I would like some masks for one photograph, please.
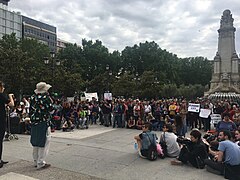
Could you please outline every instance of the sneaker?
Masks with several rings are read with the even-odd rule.
[[[183,165],[183,163],[181,161],[177,160],[172,160],[171,163],[171,165]]]
[[[2,168],[4,164],[7,164],[8,162],[1,161],[0,164],[0,168]]]
[[[9,162],[7,161],[5,161],[1,160],[1,163],[6,164]]]
[[[148,158],[142,155],[140,150],[138,150],[138,153],[140,157],[145,159]]]
[[[33,162],[34,167],[37,167],[37,161],[35,159]]]
[[[52,165],[50,164],[45,164],[44,166],[37,168],[38,170],[42,169],[46,169],[50,167]]]

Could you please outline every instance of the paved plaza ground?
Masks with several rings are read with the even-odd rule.
[[[83,179],[120,179],[127,180],[156,179],[179,180],[201,180],[206,179],[217,180],[224,179],[220,176],[209,173],[205,170],[201,170],[186,166],[171,166],[169,158],[163,159],[159,159],[153,162],[140,158],[133,146],[134,143],[133,136],[140,133],[142,131],[125,129],[116,129],[104,127],[97,125],[93,125],[87,130],[75,130],[72,132],[67,132],[57,131],[52,134],[51,145],[49,155],[46,161],[52,165],[49,169],[41,170],[37,170],[33,167],[32,156],[32,148],[29,142],[30,135],[19,135],[19,140],[5,141],[4,146],[3,159],[9,161],[9,163],[0,169],[0,180],[32,180],[34,179],[49,180],[59,179],[57,180]],[[157,132],[159,138],[160,132]]]

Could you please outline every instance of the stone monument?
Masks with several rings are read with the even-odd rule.
[[[235,33],[236,29],[233,25],[233,20],[232,15],[230,10],[225,10],[221,18],[220,24],[220,28],[218,31],[219,36],[218,37],[218,50],[215,57],[214,58],[214,72],[213,72],[209,91],[205,93],[205,95],[214,96],[214,94],[220,96],[234,95],[239,96],[236,94],[240,94],[240,90],[239,89],[240,85],[239,62],[240,60],[236,52],[235,47]]]

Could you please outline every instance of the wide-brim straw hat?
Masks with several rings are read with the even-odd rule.
[[[37,94],[39,94],[46,93],[52,86],[51,85],[46,83],[47,82],[40,82],[36,85],[36,89],[33,91]]]

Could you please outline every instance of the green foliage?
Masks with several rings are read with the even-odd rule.
[[[183,96],[190,98],[203,95],[204,90],[204,86],[208,85],[211,78],[212,68],[212,63],[204,57],[192,57],[180,59],[174,54],[160,48],[158,44],[153,41],[149,42],[140,43],[131,47],[126,47],[121,52],[117,51],[109,52],[99,39],[95,41],[83,39],[81,47],[75,44],[67,44],[65,49],[60,50],[54,59],[50,57],[49,47],[35,40],[26,39],[22,40],[16,39],[15,34],[10,35],[5,35],[0,41],[0,79],[6,82],[8,91],[13,92],[18,95],[25,94],[32,94],[37,82],[42,81],[46,81],[52,85],[52,91],[71,96],[77,92],[85,91],[92,92],[98,92],[100,96],[105,92],[109,91],[113,93],[113,96],[117,96],[147,98],[154,98]],[[46,56],[50,60],[50,64],[46,65],[43,60]],[[59,67],[55,65],[57,59],[62,63]]]

